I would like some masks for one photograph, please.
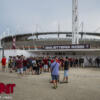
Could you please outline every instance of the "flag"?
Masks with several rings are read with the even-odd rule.
[[[16,39],[17,38],[13,37],[12,49],[16,49]]]

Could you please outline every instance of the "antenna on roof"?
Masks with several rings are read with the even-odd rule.
[[[38,33],[38,24],[36,24],[36,33]]]
[[[83,39],[84,29],[83,31],[84,25],[83,21],[81,24],[81,40]]]
[[[60,28],[60,24],[58,22],[58,40],[59,38]]]

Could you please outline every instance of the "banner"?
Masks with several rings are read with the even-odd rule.
[[[88,44],[73,44],[71,45],[61,45],[57,46],[59,45],[48,46],[44,46],[44,49],[48,50],[61,49],[89,49],[90,47],[90,45]]]

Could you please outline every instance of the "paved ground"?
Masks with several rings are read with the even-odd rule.
[[[100,100],[100,69],[86,68],[87,69],[75,68],[77,69],[73,68],[69,70],[69,83],[67,84],[59,84],[58,89],[54,90],[53,88],[52,90],[52,84],[49,83],[50,79],[50,73],[44,73],[40,75],[30,75],[19,78],[18,77],[16,73],[13,73],[11,74],[7,72],[6,73],[0,72],[0,82],[9,83],[15,83],[16,85],[15,89],[14,90],[14,94],[10,96],[12,96],[12,100]],[[61,81],[63,77],[63,73],[61,70],[60,75],[60,79]],[[1,96],[3,96],[2,94]],[[2,100],[1,98],[0,100]]]

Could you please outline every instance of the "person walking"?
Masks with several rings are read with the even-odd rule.
[[[55,61],[51,64],[50,68],[51,70],[51,74],[54,87],[52,88],[56,89],[58,86],[58,82],[59,78],[58,80],[59,76],[59,69],[60,63],[59,65],[58,60],[55,56]]]
[[[2,71],[5,72],[6,64],[6,57],[4,55],[1,62],[2,64]]]
[[[65,60],[64,65],[64,75],[63,82],[68,83],[68,76],[69,64],[68,57],[67,57],[63,60]]]
[[[21,57],[22,56],[18,56],[17,65],[17,72],[19,77],[20,75],[23,76],[23,61]]]

